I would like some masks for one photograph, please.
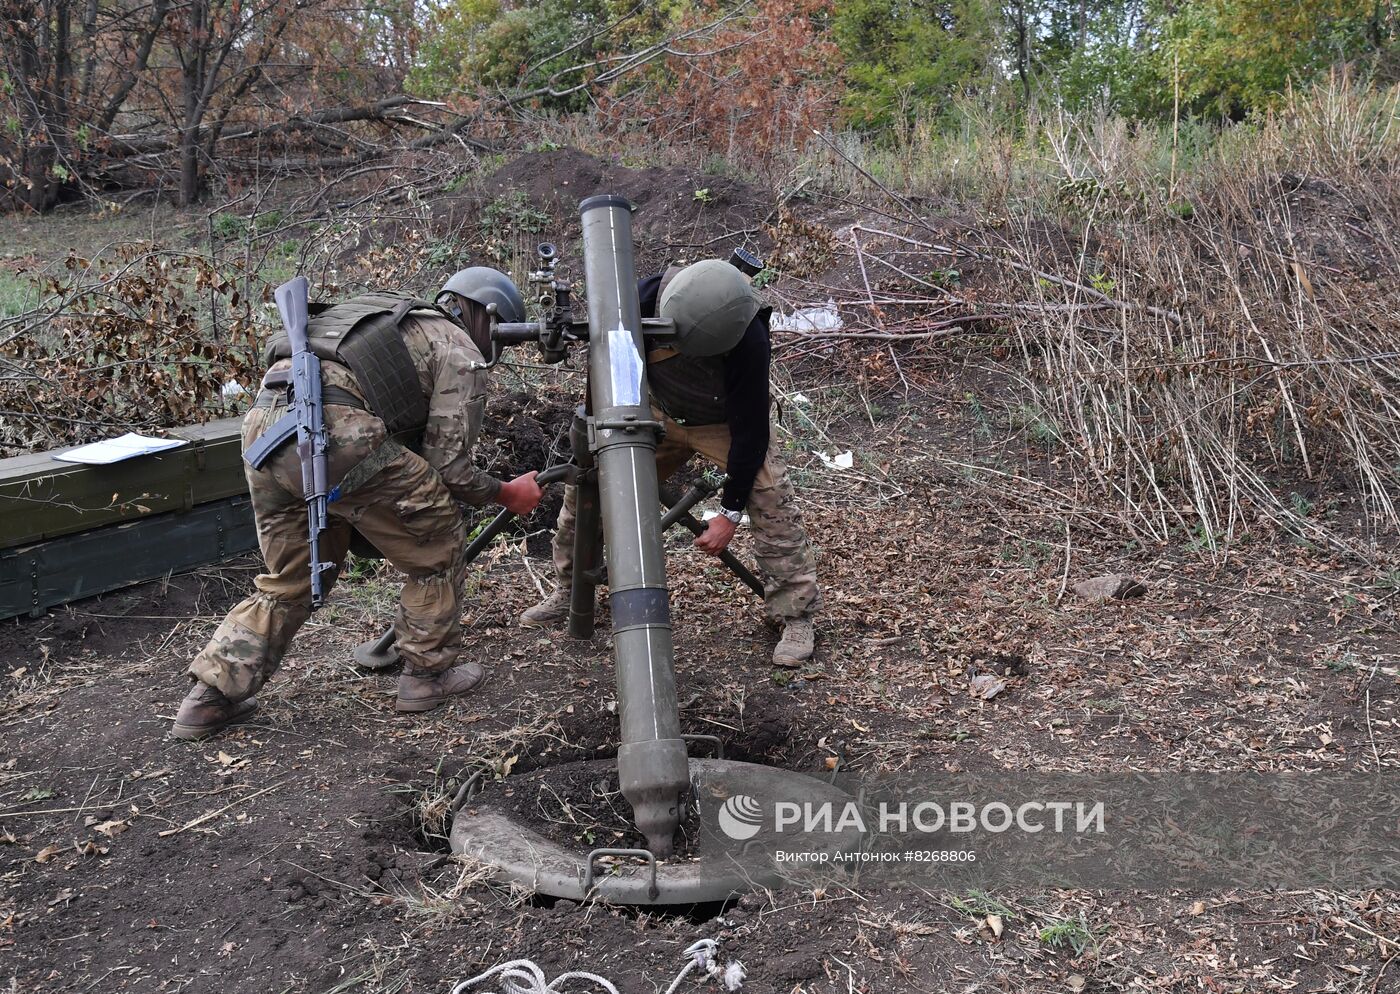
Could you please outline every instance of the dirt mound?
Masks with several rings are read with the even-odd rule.
[[[546,389],[535,395],[517,391],[506,394],[493,394],[489,400],[478,444],[477,460],[497,478],[507,480],[526,472],[539,470],[570,459],[568,432],[573,416],[573,400],[562,393]],[[547,489],[539,507],[518,528],[531,534],[530,552],[548,556],[548,534],[562,506],[563,487],[554,486]],[[490,505],[480,511],[471,523],[492,517],[499,508]]]
[[[562,228],[561,239],[574,240],[578,232],[577,206],[583,198],[602,193],[621,194],[638,206],[634,221],[640,271],[675,256],[726,253],[734,245],[765,247],[758,228],[773,209],[773,197],[740,179],[669,166],[634,169],[572,148],[524,154],[501,167],[485,180],[482,189],[486,200],[519,194],[531,207],[549,213]]]

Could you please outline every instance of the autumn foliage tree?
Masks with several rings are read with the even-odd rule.
[[[728,23],[713,35],[688,44],[665,61],[665,81],[652,92],[651,101],[664,132],[702,141],[717,152],[762,161],[778,151],[802,146],[815,128],[829,126],[840,100],[839,53],[829,34],[832,0],[759,0],[746,16]]]
[[[170,8],[170,0],[122,0],[107,4],[91,2],[80,5],[70,0],[0,0],[0,176],[5,177],[14,200],[39,211],[55,204],[64,188],[76,184],[84,162],[102,146],[135,87],[145,78]]]
[[[347,0],[0,0],[0,205],[46,210],[65,197],[90,196],[112,188],[158,190],[187,205],[228,176],[354,168],[374,159],[458,141],[473,128],[479,143],[515,126],[529,129],[531,112],[596,115],[629,132],[641,127],[668,141],[696,142],[735,160],[762,161],[804,144],[813,128],[839,125],[879,136],[919,120],[953,128],[968,99],[1015,122],[1043,107],[1107,106],[1132,119],[1161,120],[1176,115],[1237,119],[1278,106],[1283,94],[1344,66],[1385,82],[1400,75],[1400,26],[1389,2],[1223,0],[654,0],[391,0],[366,6]]]
[[[781,150],[802,147],[813,130],[832,124],[841,98],[840,52],[829,32],[835,4],[832,0],[758,0],[745,15],[725,24],[713,34],[680,47],[666,60],[664,79],[654,87],[650,100],[655,116],[653,127],[670,136],[698,140],[715,150],[740,159],[764,160]],[[713,16],[713,7],[707,4],[690,17]]]

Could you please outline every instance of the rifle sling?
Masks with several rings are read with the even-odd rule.
[[[332,385],[322,386],[322,404],[344,406],[367,411],[365,403],[349,390]],[[266,386],[259,393],[253,405],[254,408],[276,408],[288,405],[288,392],[283,389],[270,389]]]

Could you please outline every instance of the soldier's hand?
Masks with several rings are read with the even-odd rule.
[[[537,473],[533,471],[502,484],[497,499],[499,503],[517,515],[526,515],[533,511],[542,499],[543,491],[536,482]]]
[[[710,519],[704,533],[695,539],[693,543],[698,550],[715,557],[725,550],[732,540],[736,530],[736,524],[721,515]]]

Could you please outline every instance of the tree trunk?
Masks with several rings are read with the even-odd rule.
[[[1025,0],[1018,0],[1015,9],[1015,21],[1017,54],[1016,58],[1018,75],[1021,84],[1024,107],[1029,108],[1031,100],[1030,73],[1029,61],[1030,44]]]
[[[204,96],[207,61],[211,40],[208,0],[193,0],[189,9],[189,46],[184,60],[182,75],[184,104],[179,146],[179,179],[178,202],[181,206],[187,206],[197,201],[200,191],[200,157],[199,128],[204,109]]]

